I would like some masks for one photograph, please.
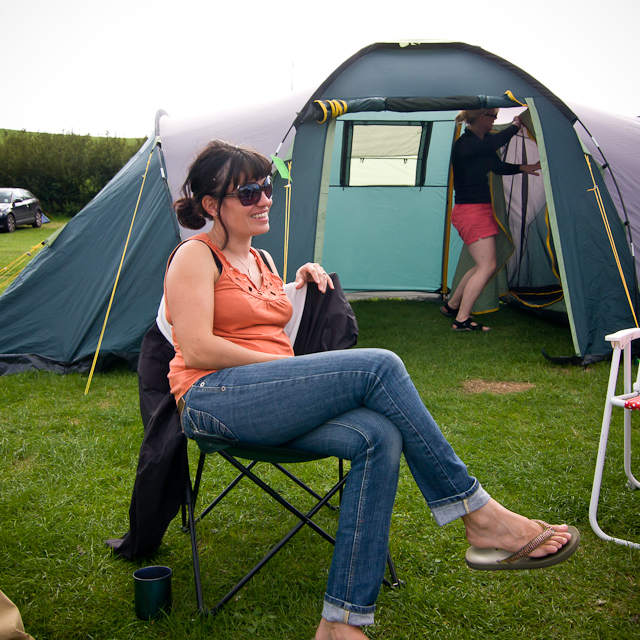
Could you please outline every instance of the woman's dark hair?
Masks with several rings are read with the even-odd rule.
[[[181,191],[183,196],[174,203],[174,209],[181,225],[190,229],[201,229],[208,220],[213,220],[212,216],[202,207],[202,201],[205,196],[212,196],[221,205],[231,185],[237,186],[240,181],[259,180],[271,174],[271,162],[256,151],[248,148],[239,147],[223,141],[216,140],[209,143],[190,166],[187,177]],[[226,235],[226,229],[219,215],[216,224],[220,224]]]

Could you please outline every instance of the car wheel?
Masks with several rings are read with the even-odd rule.
[[[15,220],[14,216],[12,214],[8,214],[5,220],[5,228],[8,233],[10,233],[14,232],[16,227]]]
[[[32,222],[32,227],[35,228],[40,228],[42,225],[42,213],[39,211],[37,211],[35,216],[35,220],[33,224]]]

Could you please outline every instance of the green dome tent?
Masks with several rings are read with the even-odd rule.
[[[493,54],[463,43],[375,43],[344,62],[316,91],[287,97],[281,102],[216,113],[205,119],[180,121],[158,112],[154,135],[97,197],[34,260],[0,298],[0,374],[31,369],[88,370],[100,342],[99,370],[120,357],[134,366],[143,335],[156,316],[167,257],[185,232],[178,227],[170,202],[177,197],[189,163],[210,138],[223,138],[291,161],[291,214],[285,211],[287,180],[276,177],[271,232],[255,242],[272,253],[281,272],[291,276],[295,267],[309,260],[321,260],[329,271],[338,271],[345,290],[445,292],[454,285],[456,266],[468,260],[448,222],[452,193],[449,158],[456,131],[454,116],[460,108],[528,106],[530,136],[518,138],[505,155],[541,159],[544,178],[493,182],[494,201],[504,229],[502,248],[504,268],[488,289],[480,310],[495,308],[499,295],[538,310],[550,309],[569,320],[577,361],[586,362],[606,356],[611,351],[603,336],[635,324],[636,277],[627,237],[637,216],[626,226],[620,198],[607,172],[600,169],[605,163],[569,107],[528,74]],[[625,180],[620,191],[638,196],[635,183]],[[638,137],[640,127],[627,123]]]

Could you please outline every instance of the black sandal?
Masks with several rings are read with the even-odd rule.
[[[454,321],[452,329],[456,331],[479,331],[486,332],[490,331],[490,328],[483,325],[474,321],[470,316],[467,320],[463,321]]]
[[[444,302],[443,306],[439,309],[442,314],[448,317],[456,317],[457,313],[458,313],[458,309],[454,309],[449,306],[447,302]]]

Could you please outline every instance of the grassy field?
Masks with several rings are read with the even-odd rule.
[[[552,365],[541,357],[541,348],[554,355],[572,354],[569,330],[506,307],[482,320],[494,328],[488,335],[454,333],[435,303],[414,301],[363,301],[354,303],[361,330],[358,347],[389,347],[403,358],[424,401],[464,461],[496,499],[528,516],[577,525],[584,537],[580,551],[565,564],[539,572],[473,572],[464,565],[465,540],[460,522],[438,529],[403,464],[391,535],[391,551],[405,587],[394,590],[383,588],[378,601],[377,622],[366,634],[375,640],[436,639],[628,639],[640,636],[639,552],[598,540],[588,525],[588,507],[608,371],[607,362],[584,368]],[[119,370],[95,376],[90,393],[84,396],[86,376],[31,373],[2,378],[0,394],[0,588],[19,605],[27,630],[38,640],[108,640],[172,638],[232,640],[244,638],[309,640],[319,618],[332,548],[304,530],[219,615],[209,619],[197,615],[188,537],[174,520],[157,555],[146,563],[129,563],[112,556],[103,540],[124,533],[142,430],[137,404],[137,378],[131,371]],[[247,485],[199,525],[205,601],[212,604],[291,526],[293,521]],[[622,463],[622,435],[616,427],[610,446],[601,509],[601,524],[610,534],[640,540],[639,495],[626,489]],[[136,619],[133,604],[133,570],[150,563],[172,566],[174,603],[171,615],[151,623]],[[324,488],[335,474],[334,460],[297,466],[303,479]],[[211,458],[202,495],[211,496],[234,474]],[[335,531],[337,515],[326,510],[318,521]]]

